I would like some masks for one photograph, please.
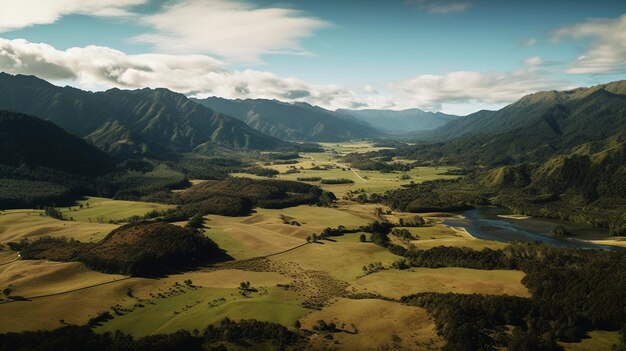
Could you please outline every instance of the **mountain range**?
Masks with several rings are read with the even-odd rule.
[[[251,127],[264,133],[284,140],[324,142],[334,142],[381,136],[383,133],[369,124],[351,116],[341,114],[305,103],[288,103],[275,100],[259,99],[232,100],[215,97],[211,97],[204,99],[196,99],[195,101],[214,110],[237,118],[245,122]]]
[[[370,109],[358,110],[340,109],[335,112],[341,116],[350,116],[367,123],[376,128],[388,134],[393,134],[410,135],[411,133],[428,131],[442,127],[453,121],[460,119],[460,116],[446,114],[439,112],[428,112],[415,108],[397,111],[393,110],[382,110]]]
[[[237,149],[273,150],[288,147],[289,143],[262,133],[231,117],[216,112],[192,101],[184,95],[164,89],[150,89],[128,90],[112,89],[102,92],[89,92],[70,87],[59,87],[33,76],[13,75],[0,73],[0,109],[17,111],[33,115],[53,122],[73,134],[91,141],[104,150],[128,154],[158,156],[165,149],[177,152],[191,152],[198,148],[205,149],[215,146]]]
[[[480,111],[455,120],[430,132],[427,142],[406,148],[403,152],[424,158],[438,159],[455,163],[498,165],[520,162],[542,160],[554,154],[569,153],[572,148],[582,144],[602,141],[626,129],[626,81],[618,81],[586,88],[581,88],[565,91],[546,91],[528,95],[497,111]]]

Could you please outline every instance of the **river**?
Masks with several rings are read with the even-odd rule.
[[[506,243],[516,241],[540,241],[546,244],[558,247],[615,250],[623,250],[624,248],[613,246],[596,244],[571,238],[555,238],[549,232],[558,225],[562,225],[569,231],[575,234],[582,231],[602,237],[607,237],[609,232],[605,229],[581,225],[569,222],[557,220],[531,217],[527,219],[519,219],[505,218],[500,216],[512,214],[508,209],[493,207],[484,207],[465,211],[460,214],[465,218],[446,219],[443,223],[450,226],[463,228],[476,238],[498,241]]]

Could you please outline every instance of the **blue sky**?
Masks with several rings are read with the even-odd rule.
[[[305,1],[258,1],[194,0],[162,1],[140,0],[94,0],[90,1],[0,0],[0,69],[11,73],[36,74],[57,84],[68,84],[94,90],[116,87],[129,88],[162,86],[191,95],[202,96],[216,95],[231,98],[271,98],[290,101],[304,101],[330,108],[418,108],[464,114],[484,108],[499,108],[530,92],[548,89],[563,89],[623,79],[626,70],[626,2],[613,0],[595,1],[414,0],[382,1]]]

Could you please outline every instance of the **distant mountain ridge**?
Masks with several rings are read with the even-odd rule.
[[[348,115],[341,114],[305,103],[289,103],[264,99],[239,99],[233,100],[216,97],[211,97],[204,99],[193,99],[197,102],[214,110],[237,118],[247,123],[250,127],[272,136],[286,140],[291,140],[319,142],[323,141],[334,142],[363,138],[369,138],[380,136],[381,132],[367,123]]]
[[[71,133],[88,139],[106,151],[140,154],[161,153],[163,148],[179,152],[189,152],[202,145],[206,148],[207,144],[234,149],[248,149],[271,150],[287,146],[288,143],[253,129],[236,119],[216,112],[192,101],[184,95],[164,89],[150,89],[128,90],[112,89],[102,92],[89,92],[70,87],[58,87],[33,76],[13,75],[0,72],[0,108],[13,110],[30,114],[52,121]]]
[[[358,110],[340,109],[336,111],[338,114],[353,117],[365,122],[382,131],[393,134],[404,134],[421,131],[429,131],[443,126],[462,117],[447,114],[439,112],[428,112],[416,108],[396,111],[392,110],[382,110],[370,109]]]
[[[556,132],[557,125],[565,133],[570,129],[577,129],[577,123],[598,121],[604,124],[617,123],[615,127],[623,124],[624,105],[626,97],[626,81],[617,81],[586,88],[578,88],[566,91],[544,91],[527,95],[515,102],[497,111],[480,111],[458,119],[447,125],[434,131],[434,136],[449,139],[466,135],[497,133],[502,133],[538,124],[551,123]],[[596,126],[602,129],[606,126]],[[596,120],[602,118],[607,120]]]

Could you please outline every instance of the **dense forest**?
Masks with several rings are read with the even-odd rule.
[[[302,337],[283,326],[278,324],[254,320],[247,320],[233,321],[227,318],[216,325],[210,325],[203,330],[196,333],[182,330],[172,334],[158,334],[136,339],[122,332],[97,334],[90,328],[86,326],[66,326],[55,330],[0,334],[0,350],[29,351],[54,351],[77,350],[104,351],[166,351],[175,350],[198,351],[218,351],[246,348],[281,350],[298,349],[297,345],[302,344]]]
[[[179,269],[213,261],[229,259],[227,255],[212,241],[197,230],[190,228],[185,228],[161,222],[138,222],[123,226],[113,231],[98,243],[87,243],[61,238],[44,237],[31,241],[23,240],[18,243],[9,243],[10,247],[14,250],[19,251],[23,259],[43,259],[55,261],[80,261],[93,270],[109,273],[114,273],[137,276],[150,276],[159,275]]]
[[[388,248],[391,252],[405,257],[411,266],[435,268],[446,267],[460,267],[478,269],[517,269],[527,274],[521,282],[527,286],[532,297],[526,298],[499,296],[424,293],[403,297],[402,302],[426,308],[435,318],[438,330],[449,341],[446,350],[490,350],[496,347],[508,346],[510,350],[561,350],[556,341],[579,341],[590,330],[626,330],[626,291],[621,287],[626,286],[626,252],[594,250],[554,248],[540,243],[516,243],[500,250],[484,249],[480,251],[456,247],[437,247],[426,250],[407,248],[390,243],[385,230],[380,230],[371,236],[373,242]],[[513,334],[506,334],[505,329],[513,327]]]
[[[280,180],[258,180],[246,178],[237,178],[233,177],[222,180],[209,181],[195,186],[183,193],[174,196],[173,201],[181,206],[179,212],[182,217],[188,217],[197,213],[206,214],[218,214],[236,216],[249,214],[253,207],[272,208],[283,208],[306,204],[321,204],[334,200],[334,195],[323,191],[316,186],[300,182]]]

